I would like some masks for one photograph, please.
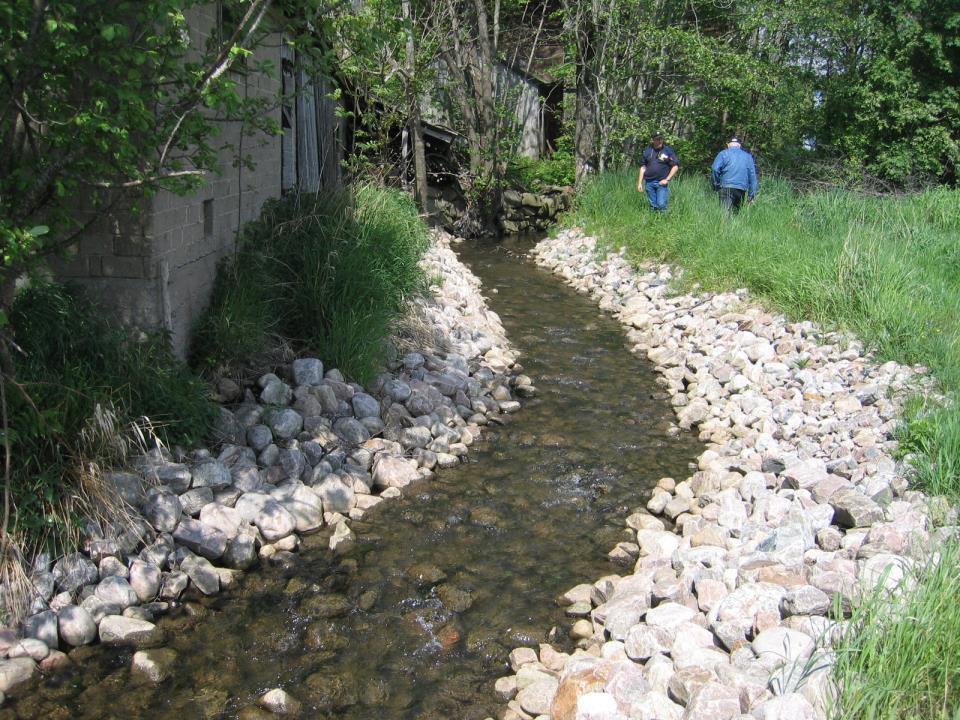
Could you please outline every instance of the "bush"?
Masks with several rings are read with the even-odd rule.
[[[15,376],[4,381],[11,461],[11,491],[15,511],[13,531],[22,535],[27,552],[45,543],[56,550],[69,536],[70,526],[78,521],[74,500],[90,491],[79,486],[92,461],[107,467],[113,462],[123,462],[122,452],[111,452],[98,438],[106,431],[115,436],[104,441],[115,450],[124,443],[131,424],[146,416],[165,443],[192,443],[202,440],[216,414],[205,384],[172,355],[166,336],[156,334],[132,340],[129,331],[112,322],[78,292],[55,284],[44,284],[24,289],[16,297],[9,320],[18,350],[14,352]]]
[[[260,218],[245,228],[235,256],[220,268],[211,303],[195,331],[192,358],[204,368],[235,369],[284,342],[314,354],[363,382],[383,364],[389,336],[409,297],[427,287],[418,263],[430,240],[411,200],[400,192],[365,186],[352,194],[292,195],[266,203]]]

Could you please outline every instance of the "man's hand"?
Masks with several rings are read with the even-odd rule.
[[[644,192],[644,184],[642,181],[638,183],[638,192]]]
[[[665,178],[659,181],[659,185],[663,186],[667,186],[669,182],[669,180]]]

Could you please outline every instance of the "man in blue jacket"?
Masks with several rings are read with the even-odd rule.
[[[651,208],[656,212],[664,212],[667,208],[669,197],[669,183],[677,173],[679,169],[679,161],[675,151],[665,143],[662,133],[654,133],[651,138],[651,143],[644,151],[638,179],[638,193],[646,191]]]
[[[755,163],[751,154],[742,149],[739,137],[734,137],[727,143],[727,147],[716,156],[712,166],[712,180],[714,189],[718,191],[721,206],[726,211],[738,212],[745,196],[752,202],[758,190],[758,183]]]

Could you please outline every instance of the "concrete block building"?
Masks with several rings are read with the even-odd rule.
[[[272,33],[255,51],[256,60],[269,60],[277,74],[237,74],[241,94],[270,100],[268,113],[283,130],[282,135],[252,134],[238,123],[223,123],[219,139],[228,148],[221,151],[219,173],[208,176],[200,189],[185,197],[164,190],[150,197],[126,197],[98,216],[68,255],[54,263],[54,273],[62,280],[80,285],[107,310],[132,327],[168,330],[175,352],[185,356],[192,327],[209,300],[218,262],[232,252],[241,226],[258,216],[265,201],[295,189],[313,192],[339,183],[343,141],[329,82],[323,78],[307,78],[297,67],[296,58],[280,33]],[[203,47],[212,34],[222,32],[222,7],[218,1],[191,8],[188,19],[192,47]],[[251,158],[253,169],[235,161],[238,155]]]

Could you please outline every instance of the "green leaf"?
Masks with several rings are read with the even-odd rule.
[[[106,25],[101,28],[100,33],[101,37],[110,43],[116,35],[116,27],[113,25]]]
[[[34,237],[39,237],[48,234],[49,230],[49,227],[45,225],[39,225],[34,227],[29,230],[29,234]]]

